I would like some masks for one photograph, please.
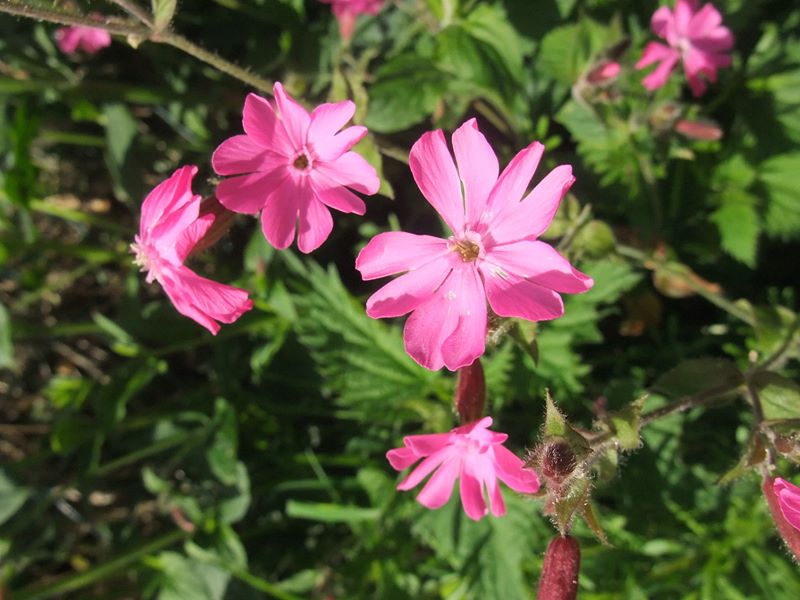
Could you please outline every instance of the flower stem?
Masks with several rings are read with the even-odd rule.
[[[120,21],[113,17],[105,17],[96,20],[80,14],[36,7],[8,0],[0,0],[0,12],[63,25],[95,27],[116,35],[137,37],[147,41],[172,46],[230,76],[264,93],[271,93],[272,82],[253,74],[248,71],[192,42],[180,35],[169,31],[155,31],[150,28]],[[131,2],[114,2],[120,6],[127,5],[126,11],[135,10],[142,15],[136,15],[140,20],[144,15],[141,10],[133,7]]]

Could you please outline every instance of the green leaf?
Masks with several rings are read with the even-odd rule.
[[[238,437],[236,416],[234,410],[226,400],[218,398],[215,403],[215,413],[214,420],[218,425],[211,444],[206,452],[206,456],[213,474],[223,483],[227,485],[234,485],[237,480],[237,455]]]
[[[765,220],[766,231],[771,236],[785,240],[796,239],[800,238],[800,196],[797,192],[797,175],[800,171],[800,151],[776,156],[763,162],[759,171],[760,180],[767,190],[769,200]]]
[[[31,494],[28,488],[15,484],[12,480],[8,478],[4,471],[0,468],[0,526],[4,523],[16,513],[23,505]]]
[[[800,384],[773,372],[762,372],[753,377],[752,382],[756,388],[762,407],[765,418],[770,420],[775,419],[800,419]]]
[[[138,126],[129,109],[124,104],[114,103],[103,106],[103,112],[107,145],[107,163],[114,182],[114,189],[115,195],[124,200],[136,197],[141,186],[138,175],[132,167],[135,160],[131,160],[131,148],[138,132]]]
[[[380,509],[374,508],[367,508],[350,505],[343,505],[328,503],[318,503],[289,500],[286,505],[286,513],[289,517],[331,523],[350,523],[377,520],[380,515]]]
[[[0,303],[0,369],[13,369],[15,365],[12,340],[11,323],[6,309],[4,305]]]
[[[228,573],[216,566],[196,560],[175,552],[161,552],[154,563],[160,569],[159,580],[160,590],[157,600],[186,600],[190,598],[194,600],[222,600],[230,577]]]
[[[710,220],[717,225],[723,250],[738,260],[750,267],[755,267],[757,244],[760,231],[760,223],[759,216],[756,210],[757,199],[752,195],[741,190],[729,189],[722,195],[722,206],[711,214]]]
[[[174,15],[176,8],[177,0],[151,0],[154,25],[154,31],[162,31],[168,27]]]
[[[391,199],[395,198],[393,189],[390,182],[386,179],[383,173],[383,159],[375,140],[373,134],[367,134],[352,150],[362,155],[368,163],[374,167],[380,180],[380,186],[378,193],[383,195]]]
[[[376,82],[368,89],[369,101],[365,124],[371,130],[382,133],[389,133],[403,130],[421,121],[432,114],[444,89],[445,77],[431,63],[430,59],[410,54],[397,56],[380,67],[375,74]]]
[[[652,391],[673,399],[689,396],[717,388],[728,388],[744,383],[743,375],[735,364],[729,359],[691,359],[683,362],[657,379],[651,387]]]
[[[622,410],[611,414],[609,417],[609,422],[621,448],[625,450],[634,450],[638,448],[640,443],[639,433],[640,425],[640,418],[647,397],[642,397],[632,402]]]

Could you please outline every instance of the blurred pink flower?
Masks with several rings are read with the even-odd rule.
[[[680,119],[675,124],[675,130],[679,133],[691,139],[707,141],[713,141],[720,140],[723,136],[723,131],[717,124],[712,121],[706,120],[694,120]]]
[[[147,275],[147,282],[159,281],[178,312],[192,319],[216,335],[220,328],[217,322],[232,323],[254,306],[245,290],[215,282],[199,276],[183,264],[196,245],[211,228],[217,217],[214,213],[200,215],[201,196],[192,194],[191,182],[198,169],[194,166],[184,166],[177,170],[167,179],[152,190],[142,204],[139,232],[130,248],[135,255],[135,262]]]
[[[550,245],[535,239],[547,229],[573,180],[571,165],[561,165],[552,171],[523,199],[545,147],[537,142],[520,151],[498,178],[498,159],[472,118],[456,130],[452,137],[457,168],[440,130],[423,134],[410,151],[410,167],[419,188],[454,233],[448,239],[402,232],[385,232],[374,237],[360,253],[355,264],[365,281],[405,272],[372,295],[367,302],[367,314],[374,318],[396,317],[412,312],[404,327],[405,349],[416,362],[432,370],[445,366],[452,371],[470,364],[484,352],[487,327],[487,301],[496,315],[537,321],[553,319],[563,315],[564,307],[558,292],[579,293],[588,290],[594,281],[578,271]]]
[[[655,70],[644,78],[643,85],[649,90],[654,90],[664,85],[678,61],[682,60],[687,79],[694,95],[699,96],[704,93],[706,86],[702,74],[711,82],[715,82],[718,68],[731,66],[731,58],[729,53],[733,46],[734,39],[729,29],[723,26],[721,14],[710,2],[698,10],[698,0],[677,0],[674,11],[662,5],[652,16],[651,27],[654,33],[667,41],[668,46],[657,42],[649,42],[641,58],[636,64],[636,69],[642,69],[654,63],[660,63]]]
[[[492,422],[492,417],[485,417],[479,421],[460,426],[447,433],[408,436],[403,439],[404,446],[387,452],[387,457],[393,468],[400,471],[409,467],[420,459],[424,459],[396,489],[404,491],[414,488],[429,474],[434,473],[418,495],[417,500],[424,506],[431,509],[439,508],[449,501],[454,483],[460,478],[460,492],[462,504],[466,513],[471,519],[478,520],[488,513],[485,496],[487,490],[492,514],[496,516],[504,516],[506,509],[498,483],[498,479],[519,493],[536,493],[541,485],[535,472],[525,468],[522,460],[502,445],[509,436],[488,430]]]
[[[607,83],[611,81],[617,77],[621,71],[621,64],[615,61],[603,61],[596,65],[587,75],[587,81],[592,84],[597,85]]]
[[[377,15],[381,8],[384,0],[320,0],[324,3],[331,4],[333,13],[338,20],[340,35],[344,40],[350,40],[354,31],[357,17],[361,14]]]
[[[55,39],[58,46],[61,51],[66,54],[71,54],[75,53],[79,50],[91,54],[95,53],[111,44],[111,36],[107,31],[98,28],[82,26],[70,26],[57,29],[55,33]]]
[[[328,207],[347,213],[364,214],[366,208],[364,202],[347,188],[371,195],[378,191],[380,184],[376,171],[361,155],[348,150],[366,135],[367,129],[361,126],[351,126],[339,131],[353,116],[356,106],[350,101],[321,104],[311,114],[286,93],[280,83],[274,83],[275,104],[253,93],[247,96],[243,110],[243,126],[246,133],[226,139],[215,151],[211,163],[219,175],[238,175],[221,181],[217,188],[217,198],[227,208],[235,212],[250,214],[261,212],[262,230],[269,243],[280,250],[288,247],[294,239],[296,226],[299,220],[298,246],[301,252],[308,253],[319,247],[332,231],[333,222]]]
[[[777,497],[781,512],[785,518],[795,529],[800,530],[800,487],[796,486],[780,477],[776,477],[774,481],[774,491]]]

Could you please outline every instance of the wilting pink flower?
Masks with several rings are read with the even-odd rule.
[[[147,282],[159,281],[178,312],[192,319],[215,334],[221,329],[217,321],[231,324],[254,305],[245,290],[215,282],[199,276],[184,265],[186,259],[201,239],[212,227],[217,217],[214,213],[200,215],[201,196],[192,194],[191,182],[198,169],[194,166],[183,166],[150,192],[142,204],[140,229],[131,248],[135,255],[135,261],[147,275]]]
[[[384,0],[320,0],[324,3],[332,4],[332,11],[339,23],[340,36],[346,40],[350,40],[354,31],[357,18],[360,14],[376,15],[380,10]]]
[[[594,281],[578,271],[550,245],[535,239],[547,229],[562,199],[574,180],[570,165],[557,166],[528,195],[523,198],[545,148],[538,141],[519,152],[498,178],[498,160],[473,118],[462,125],[452,136],[457,169],[441,131],[427,132],[412,147],[409,164],[418,187],[454,233],[448,239],[400,232],[385,232],[374,237],[360,253],[355,264],[365,280],[406,272],[373,294],[367,301],[367,314],[374,318],[396,317],[412,312],[405,325],[404,336],[406,350],[415,361],[432,370],[445,366],[452,371],[470,364],[484,352],[487,327],[487,301],[496,315],[538,321],[558,318],[565,310],[558,292],[577,293],[588,290]]]
[[[348,188],[370,195],[376,193],[380,185],[376,171],[361,155],[348,150],[366,135],[367,128],[354,125],[339,131],[353,116],[356,106],[350,101],[322,104],[310,114],[285,92],[280,82],[274,84],[275,105],[252,93],[247,96],[243,110],[243,126],[246,133],[226,139],[214,152],[211,163],[219,175],[238,175],[220,182],[217,188],[217,198],[228,209],[238,213],[257,214],[260,210],[263,233],[270,244],[280,249],[288,247],[294,239],[296,226],[299,220],[298,247],[302,252],[308,253],[319,247],[330,234],[333,223],[328,207],[347,213],[365,214],[365,203]]]
[[[403,439],[404,447],[388,451],[387,457],[393,468],[399,471],[408,468],[419,460],[424,459],[396,489],[405,491],[414,488],[428,475],[433,474],[418,495],[417,500],[424,506],[431,509],[439,508],[449,501],[455,481],[460,478],[460,495],[465,512],[471,519],[478,520],[488,513],[484,494],[487,490],[492,514],[496,516],[504,515],[506,510],[498,483],[498,479],[519,493],[537,493],[540,484],[535,472],[524,467],[521,459],[502,445],[509,436],[488,430],[492,422],[492,417],[485,417],[479,421],[460,426],[447,433],[408,436]]]
[[[800,530],[800,487],[796,486],[789,482],[777,476],[774,481],[774,489],[782,513],[787,521],[796,529]]]
[[[70,26],[57,29],[55,33],[56,42],[61,51],[66,54],[73,54],[79,50],[91,54],[95,53],[111,44],[111,36],[107,31],[98,28],[83,26]]]
[[[656,35],[666,40],[668,45],[650,41],[636,66],[638,70],[655,63],[660,63],[655,70],[644,78],[643,85],[649,90],[654,90],[664,85],[678,61],[682,60],[687,79],[694,95],[699,96],[706,90],[706,84],[701,74],[712,82],[716,81],[718,68],[731,66],[730,53],[734,40],[730,30],[722,25],[722,16],[710,2],[698,10],[698,0],[677,0],[674,11],[663,5],[652,15],[651,28]]]

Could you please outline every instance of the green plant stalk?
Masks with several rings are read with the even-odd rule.
[[[7,0],[0,0],[0,12],[68,26],[87,26],[102,29],[112,34],[125,36],[131,39],[136,39],[169,45],[175,47],[222,72],[262,92],[271,93],[272,82],[251,73],[179,35],[169,31],[155,31],[149,28],[117,21],[116,19],[107,17],[102,20],[94,20],[79,14],[41,8]]]
[[[29,205],[30,209],[41,214],[57,217],[65,220],[97,227],[129,236],[133,233],[129,228],[112,220],[90,214],[77,210],[57,206],[43,200],[32,200]]]
[[[175,446],[178,446],[196,437],[201,437],[206,435],[210,428],[207,426],[198,429],[173,435],[158,441],[148,446],[136,450],[118,458],[101,465],[90,474],[98,477],[102,477],[118,469],[129,465],[135,463],[148,457],[162,452]]]
[[[164,535],[134,549],[105,563],[99,565],[87,571],[68,576],[48,584],[31,586],[10,594],[9,600],[40,600],[75,591],[112,576],[148,555],[152,554],[179,542],[188,536],[185,532],[178,530]]]

